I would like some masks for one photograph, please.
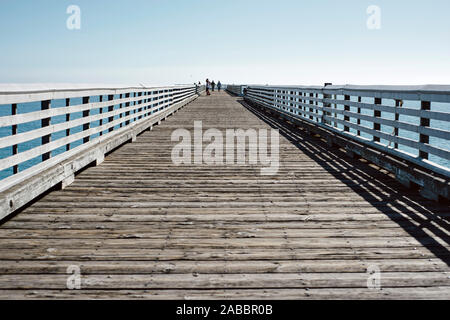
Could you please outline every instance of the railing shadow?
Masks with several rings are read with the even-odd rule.
[[[450,212],[448,203],[439,204],[422,198],[418,192],[405,188],[391,176],[376,169],[361,161],[349,158],[344,152],[337,148],[331,148],[322,140],[304,133],[297,127],[277,118],[269,116],[259,108],[248,104],[242,99],[238,99],[239,103],[273,128],[279,130],[280,134],[337,179],[344,183],[365,200],[382,213],[386,215],[437,257],[450,266],[450,238],[449,234],[450,230],[449,217],[445,216]]]

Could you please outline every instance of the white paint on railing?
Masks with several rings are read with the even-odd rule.
[[[0,138],[0,149],[11,148],[15,150],[11,155],[1,158],[0,171],[12,168],[40,156],[45,157],[44,161],[56,166],[58,162],[47,158],[54,151],[78,141],[83,140],[82,144],[55,157],[61,161],[66,158],[65,154],[70,155],[83,150],[83,146],[89,142],[97,142],[105,140],[118,130],[156,117],[173,105],[182,103],[192,98],[204,90],[204,86],[185,85],[158,87],[152,87],[143,85],[131,86],[92,85],[52,84],[34,84],[30,85],[0,84],[0,108],[10,108],[10,115],[0,116],[0,127],[11,127],[16,129],[18,125],[32,122],[41,121],[47,125],[36,128],[31,128],[23,132],[17,132],[13,129],[11,134]],[[35,165],[18,173],[14,172],[14,176],[2,180],[0,192],[14,185],[10,182],[22,181],[41,171],[35,171]],[[29,102],[39,102],[42,106],[48,104],[50,108],[42,107],[41,111],[35,111],[27,113],[16,114],[17,105]],[[37,139],[42,139],[43,143],[22,152],[17,152],[17,146]],[[69,103],[68,107],[51,108],[51,102],[65,98]],[[53,124],[51,120],[55,117],[66,115],[66,121]],[[66,134],[52,142],[49,137],[58,132]],[[100,98],[100,102],[89,102],[90,98],[108,96],[107,102]],[[70,106],[71,100],[83,98],[84,103]],[[81,112],[84,116],[71,119],[73,115]],[[73,130],[82,126],[83,130],[78,133]],[[94,127],[93,123],[100,124]],[[107,108],[106,112],[102,111]]]
[[[234,94],[239,96],[243,96],[245,88],[247,88],[247,86],[245,85],[227,85],[227,86],[226,90]]]
[[[338,133],[353,137],[364,143],[386,152],[394,154],[434,171],[450,176],[450,168],[428,160],[430,154],[450,161],[450,150],[444,147],[430,144],[430,137],[450,141],[450,104],[448,112],[430,110],[429,106],[435,103],[450,103],[450,87],[441,85],[413,86],[357,86],[353,85],[337,86],[330,85],[325,87],[289,86],[248,86],[246,98],[269,108],[274,108],[319,126],[323,126]],[[383,105],[383,101],[388,99],[399,101],[412,101],[421,102],[423,107],[419,109],[408,108],[407,103],[402,107]],[[416,117],[418,124],[414,124],[397,120],[393,120],[382,117],[386,113]],[[420,141],[399,136],[399,130],[404,130],[420,135]],[[418,151],[419,157],[398,149],[398,145],[410,147]],[[449,124],[444,128],[430,127],[430,120],[437,120]],[[387,133],[380,130],[381,125],[394,128],[393,133]],[[374,103],[362,103],[360,98],[374,98]],[[373,128],[362,125],[361,121],[370,122]],[[362,114],[361,110],[370,110],[372,115]],[[361,132],[371,135],[372,139],[361,136]],[[358,112],[351,112],[350,107],[358,108]],[[379,139],[387,140],[387,144],[380,143]],[[351,101],[351,97],[358,98],[358,102]],[[341,125],[345,129],[340,129],[337,125]],[[390,147],[394,142],[397,147]],[[342,95],[345,99],[337,98]],[[336,108],[341,105],[341,109]],[[353,129],[356,133],[349,130]]]

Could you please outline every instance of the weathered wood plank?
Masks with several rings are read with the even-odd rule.
[[[262,238],[255,239],[251,237],[235,238],[226,238],[222,237],[214,238],[204,238],[200,241],[195,238],[188,238],[186,234],[186,238],[177,238],[143,239],[139,238],[123,239],[37,239],[10,239],[2,243],[2,250],[9,249],[13,250],[18,249],[28,249],[39,248],[43,245],[51,248],[64,250],[84,247],[91,248],[99,247],[107,249],[157,249],[161,248],[174,249],[180,248],[185,249],[198,250],[208,248],[221,248],[225,249],[248,248],[259,248],[274,249],[278,248],[293,249],[318,249],[325,248],[329,249],[348,248],[409,248],[423,245],[429,247],[449,247],[446,242],[440,239],[403,237],[385,238],[376,237],[366,238]]]
[[[144,300],[168,300],[172,299],[181,300],[214,300],[218,299],[233,300],[299,300],[321,300],[325,299],[336,300],[361,300],[366,299],[389,300],[403,300],[407,299],[420,300],[449,300],[449,291],[448,287],[415,287],[412,291],[411,288],[382,288],[382,290],[370,290],[357,288],[347,289],[332,288],[320,289],[309,288],[307,289],[250,289],[202,290],[0,290],[0,299],[10,300],[13,299],[35,299],[40,300],[52,298],[69,300],[74,299],[90,300],[95,299],[106,299],[117,300],[121,299]]]
[[[4,261],[0,264],[0,274],[67,274],[67,268],[72,265],[78,265],[83,275],[97,274],[191,274],[195,273],[202,274],[236,274],[243,273],[247,274],[298,273],[363,273],[367,271],[369,266],[376,265],[383,272],[431,272],[436,271],[449,272],[450,268],[445,263],[438,259],[385,259],[381,260],[366,260],[362,261],[342,260],[331,260],[271,261],[264,260],[246,261],[169,261],[165,262],[153,261],[37,261],[30,260]]]
[[[298,288],[364,288],[368,291],[367,282],[369,277],[367,273],[274,273],[269,277],[265,274],[172,274],[168,275],[162,274],[136,275],[86,275],[81,277],[81,287],[85,289],[97,290],[108,289],[119,290],[132,289],[231,289],[244,288],[248,289],[277,288],[289,289]],[[383,285],[390,288],[401,287],[425,287],[429,286],[448,287],[448,294],[450,295],[449,273],[441,272],[399,272],[393,273],[383,272],[382,277]],[[67,289],[67,275],[25,275],[0,275],[0,289],[58,289],[62,290]]]
[[[0,249],[0,260],[32,260],[59,261],[64,260],[87,261],[114,261],[118,260],[143,261],[172,261],[179,260],[190,261],[219,260],[236,261],[271,260],[275,261],[292,260],[349,260],[358,261],[362,259],[376,260],[381,259],[440,259],[447,262],[450,257],[449,248],[404,247],[400,248],[365,248],[299,249],[279,248],[275,249],[265,248],[251,248],[229,249],[222,248],[182,249],[161,248],[157,249],[114,249],[98,247],[94,248],[65,249],[42,246],[41,248],[15,250],[7,249]]]

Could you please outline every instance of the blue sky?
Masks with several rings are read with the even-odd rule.
[[[277,0],[230,0],[224,1],[180,0],[0,0],[0,82],[28,83],[32,82],[125,83],[169,84],[202,81],[207,77],[227,83],[292,84],[322,84],[326,82],[341,84],[450,84],[450,0],[415,1],[411,0]],[[68,30],[66,26],[67,15],[66,10],[69,5],[78,5],[81,10],[81,30]],[[366,10],[372,4],[381,8],[381,30],[369,30],[366,25],[368,17]]]

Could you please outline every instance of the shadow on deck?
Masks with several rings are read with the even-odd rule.
[[[370,165],[367,161],[350,159],[343,150],[336,148],[329,148],[327,144],[317,136],[313,137],[303,131],[298,127],[282,119],[271,116],[259,108],[248,104],[242,98],[238,102],[273,128],[279,130],[280,134],[337,179],[344,183],[355,192],[401,227],[408,233],[450,267],[450,237],[448,233],[450,229],[449,216],[449,201],[444,201],[440,204],[422,198],[417,191],[405,188],[386,171]],[[403,219],[408,216],[411,220]]]

